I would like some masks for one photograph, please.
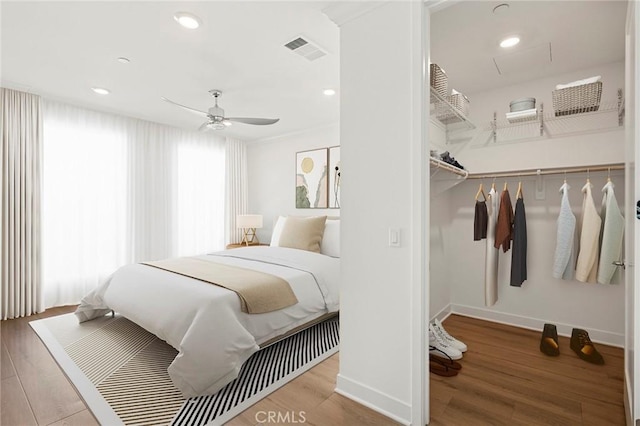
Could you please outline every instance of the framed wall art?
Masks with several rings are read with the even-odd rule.
[[[328,188],[328,148],[324,148],[315,150],[300,152],[296,153],[296,208],[327,208],[329,199]]]
[[[341,173],[342,169],[340,159],[340,146],[329,147],[329,208],[340,208]]]

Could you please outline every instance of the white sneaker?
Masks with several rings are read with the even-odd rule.
[[[432,324],[429,324],[429,344],[430,354],[436,355],[442,357],[448,357],[454,360],[458,360],[463,357],[462,352],[449,344],[436,332]]]
[[[432,325],[435,332],[437,334],[447,343],[462,352],[466,352],[467,348],[466,344],[450,335],[444,328],[439,320],[435,319]]]

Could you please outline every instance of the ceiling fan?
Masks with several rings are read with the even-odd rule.
[[[208,129],[219,130],[225,129],[226,127],[231,126],[233,122],[256,125],[269,125],[274,124],[280,120],[278,119],[257,118],[239,117],[225,117],[224,110],[218,106],[218,98],[222,96],[222,91],[217,89],[213,89],[208,91],[215,99],[215,105],[207,110],[208,112],[198,110],[175,102],[163,97],[160,99],[185,109],[206,116],[208,120],[199,127],[199,130],[203,131]]]

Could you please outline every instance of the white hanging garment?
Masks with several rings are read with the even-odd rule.
[[[603,210],[603,221],[600,257],[597,278],[597,282],[603,284],[610,284],[613,277],[618,268],[612,263],[615,261],[620,261],[622,253],[624,230],[624,220],[615,197],[613,184],[610,180],[603,188],[604,195],[602,204]]]
[[[597,276],[598,259],[599,251],[599,242],[600,230],[602,221],[598,213],[594,203],[591,190],[592,186],[588,180],[582,189],[584,195],[582,211],[582,216],[580,234],[580,245],[576,268],[576,280],[583,282],[595,283]]]
[[[499,249],[495,248],[496,223],[499,210],[499,202],[500,198],[494,187],[492,187],[487,197],[487,208],[488,218],[486,244],[485,273],[485,306],[492,306],[498,301],[498,260]]]
[[[570,280],[573,278],[573,266],[575,263],[574,250],[574,246],[576,223],[576,218],[571,209],[569,202],[568,195],[569,185],[565,182],[558,191],[562,194],[560,212],[557,222],[557,238],[552,276],[559,279]]]

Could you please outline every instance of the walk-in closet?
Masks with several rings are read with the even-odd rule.
[[[429,412],[437,424],[463,424],[473,418],[493,424],[598,424],[598,413],[604,413],[607,424],[625,424],[625,392],[633,388],[633,315],[632,268],[626,268],[625,241],[634,237],[629,215],[635,208],[633,157],[633,116],[629,96],[636,88],[627,79],[635,73],[634,29],[628,26],[637,11],[625,1],[524,1],[492,2],[463,1],[427,8],[430,119],[429,126],[430,172],[429,319],[439,319],[450,334],[465,341],[468,350],[459,361],[463,367],[449,378],[430,372]],[[526,225],[525,254],[516,238],[509,238],[510,250],[494,247],[498,211],[489,212],[488,236],[477,237],[477,201],[487,204],[507,190],[518,229],[509,218],[510,232],[523,232],[517,215],[522,213]],[[602,207],[604,194],[621,210],[625,243],[602,236],[608,210]],[[574,330],[584,330],[605,361],[603,365],[587,361],[569,346]],[[549,356],[539,349],[545,324],[552,324],[557,331],[559,356]],[[586,188],[590,190],[600,230],[595,237],[582,234],[588,228],[590,199],[584,204]],[[564,247],[558,248],[560,211],[575,217],[573,227],[564,231]],[[593,279],[581,275],[586,261]],[[585,260],[589,250],[597,257]]]

